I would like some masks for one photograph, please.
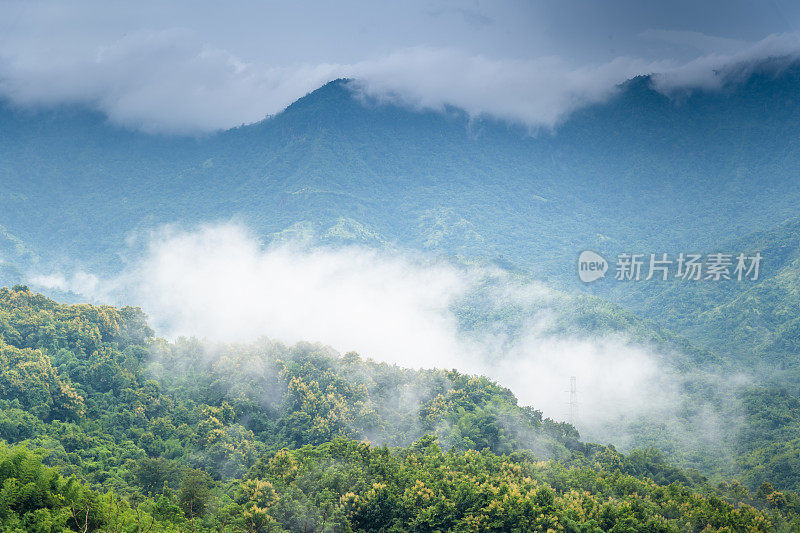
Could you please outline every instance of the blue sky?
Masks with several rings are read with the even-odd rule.
[[[655,2],[651,1],[474,1],[204,2],[40,2],[0,0],[0,95],[20,106],[48,106],[79,102],[106,113],[113,122],[150,131],[196,133],[252,122],[279,111],[297,98],[335,77],[358,78],[358,90],[416,107],[434,109],[453,104],[476,116],[490,116],[537,127],[553,128],[573,110],[608,98],[620,82],[638,74],[661,73],[659,87],[666,91],[679,87],[714,87],[718,82],[708,76],[730,64],[774,55],[795,56],[800,49],[800,4],[780,1]]]

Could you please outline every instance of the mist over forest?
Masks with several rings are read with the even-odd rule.
[[[543,2],[480,4],[440,2],[375,5],[309,3],[308,14],[282,3],[190,7],[180,4],[103,5],[89,0],[73,4],[0,2],[0,530],[12,532],[275,532],[424,531],[705,532],[800,531],[800,101],[800,11],[788,5],[712,1],[661,8],[615,0],[602,7],[566,1],[560,11]]]

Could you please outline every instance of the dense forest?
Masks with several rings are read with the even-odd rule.
[[[4,531],[325,531],[774,531],[800,528],[800,500],[790,479],[773,479],[763,463],[771,445],[787,447],[782,456],[790,460],[792,442],[773,441],[746,456],[750,466],[741,482],[675,466],[657,449],[641,449],[622,454],[612,447],[583,442],[574,427],[548,419],[532,407],[519,405],[513,393],[488,379],[448,370],[409,370],[373,361],[353,353],[340,355],[318,344],[287,346],[267,340],[247,345],[212,344],[189,338],[168,342],[155,336],[140,309],[60,304],[21,286],[0,290],[0,436],[6,443],[0,449],[0,522]],[[797,407],[770,397],[774,416],[785,416]]]

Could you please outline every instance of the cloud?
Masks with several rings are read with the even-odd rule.
[[[340,69],[333,65],[298,66],[289,68],[258,68],[224,51],[204,45],[190,31],[174,29],[161,31],[138,31],[88,54],[71,57],[40,55],[21,61],[6,57],[0,60],[0,92],[16,104],[27,106],[51,106],[67,103],[85,104],[104,112],[112,122],[149,132],[186,133],[206,132],[257,121],[284,108],[294,100],[336,77]]]
[[[633,57],[620,57],[597,65],[575,67],[556,55],[528,60],[494,59],[450,49],[412,48],[373,61],[356,64],[351,71],[361,92],[379,100],[425,109],[441,110],[448,106],[460,108],[473,117],[492,118],[526,125],[531,128],[553,128],[568,118],[577,109],[604,102],[617,93],[622,83],[636,76],[651,76],[654,89],[668,96],[680,91],[695,90],[715,90],[744,81],[757,69],[776,73],[800,59],[800,33],[774,34],[754,43],[705,35],[698,32],[653,30],[643,33],[647,38],[664,40],[702,50],[704,54],[688,62],[671,60],[647,61]]]
[[[145,257],[121,281],[134,288],[133,296],[141,299],[146,308],[171,335],[192,335],[225,341],[253,340],[264,334],[291,343],[303,340],[322,341],[341,350],[356,349],[385,361],[420,367],[435,361],[448,366],[458,366],[458,351],[455,343],[455,320],[444,311],[452,298],[463,291],[467,281],[446,264],[418,264],[410,259],[384,256],[381,252],[357,247],[339,249],[303,248],[289,243],[262,250],[256,239],[239,225],[204,226],[198,232],[175,232],[167,230],[153,240]]]
[[[581,394],[581,429],[603,428],[614,420],[676,412],[678,382],[665,366],[665,354],[617,335],[590,337],[558,332],[551,325],[568,306],[563,296],[540,283],[512,279],[505,272],[491,268],[467,267],[413,253],[404,253],[351,246],[333,248],[282,243],[265,247],[242,226],[234,224],[206,225],[192,231],[165,228],[152,235],[143,254],[118,277],[102,280],[84,273],[34,277],[34,284],[62,290],[70,289],[103,302],[142,305],[160,334],[170,336],[194,336],[220,342],[248,342],[264,336],[290,344],[302,341],[321,342],[341,352],[356,351],[365,357],[413,368],[455,368],[464,372],[488,375],[514,391],[524,404],[532,405],[555,419],[566,419],[569,377],[576,376]],[[489,321],[465,326],[461,311],[477,291],[483,310],[473,307],[468,316],[485,313]],[[524,319],[518,331],[493,317],[514,308]]]
[[[619,84],[636,75],[653,71],[658,65],[631,58],[618,58],[598,66],[574,68],[558,57],[545,57],[529,60],[492,59],[484,56],[472,56],[456,50],[447,49],[413,48],[396,53],[380,59],[355,65],[353,73],[362,92],[373,97],[422,109],[442,110],[446,105],[460,108],[473,117],[486,117],[524,124],[533,128],[551,128],[576,109],[604,101],[617,91]]]
[[[755,71],[760,69],[775,73],[797,61],[800,56],[800,32],[771,35],[758,42],[729,53],[710,53],[681,65],[675,66],[662,72],[656,72],[653,77],[653,85],[656,90],[668,95],[677,92],[696,89],[707,90],[717,90],[734,83],[745,81]]]
[[[577,108],[604,100],[616,91],[616,85],[637,74],[651,70],[653,66],[640,60],[620,58],[596,67],[572,68],[558,57],[545,57],[532,60],[508,60],[468,54],[460,50],[419,47],[406,49],[376,59],[349,64],[302,64],[278,68],[263,68],[201,42],[190,31],[173,29],[161,31],[139,31],[79,57],[37,56],[22,61],[7,57],[0,61],[0,94],[23,106],[84,103],[105,113],[113,122],[149,132],[187,133],[212,131],[254,122],[284,110],[290,103],[327,82],[341,77],[356,78],[361,94],[423,109],[441,109],[447,106],[459,107],[475,117],[491,117],[538,127],[550,127]]]
[[[475,117],[490,117],[524,124],[532,128],[550,128],[567,119],[574,110],[606,100],[616,92],[616,86],[632,76],[659,73],[657,87],[665,92],[684,87],[716,88],[722,79],[714,73],[740,62],[782,55],[798,56],[797,34],[778,34],[798,9],[714,0],[715,10],[690,4],[662,9],[622,0],[601,6],[581,3],[554,8],[550,3],[519,0],[468,5],[448,0],[412,0],[400,3],[346,1],[333,4],[311,0],[301,2],[231,3],[142,1],[132,4],[83,0],[69,4],[45,0],[0,2],[0,97],[24,107],[81,103],[106,114],[114,123],[151,132],[196,134],[252,123],[283,110],[287,105],[328,81],[342,77],[359,78],[362,94],[431,110],[455,105]]]
[[[643,31],[642,38],[695,48],[704,54],[690,61],[646,60],[629,55],[587,64],[576,64],[559,55],[513,58],[471,52],[462,47],[432,46],[405,47],[370,58],[351,62],[293,62],[278,66],[247,60],[211,44],[191,29],[170,28],[157,30],[139,29],[114,40],[80,46],[61,46],[57,38],[25,39],[10,37],[0,40],[0,95],[21,106],[55,106],[66,103],[83,104],[105,113],[112,122],[144,131],[189,134],[208,132],[254,122],[281,111],[301,96],[338,77],[356,78],[359,94],[420,109],[438,110],[451,106],[465,110],[471,117],[488,117],[526,125],[532,129],[555,127],[577,109],[605,101],[617,92],[619,84],[637,75],[655,74],[655,88],[667,94],[683,88],[717,89],[731,79],[718,74],[743,63],[777,56],[796,57],[800,46],[798,34],[773,35],[754,43],[705,35],[698,32],[654,30]]]

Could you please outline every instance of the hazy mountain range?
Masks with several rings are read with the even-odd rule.
[[[568,289],[585,289],[674,328],[696,333],[698,343],[727,350],[731,332],[742,338],[745,348],[778,346],[781,353],[789,353],[797,303],[791,281],[797,277],[797,222],[792,222],[800,196],[796,175],[800,162],[800,66],[779,69],[765,62],[725,84],[723,90],[662,95],[645,76],[628,81],[609,102],[582,110],[552,131],[532,131],[515,125],[469,117],[457,109],[424,112],[362,97],[347,80],[331,82],[294,103],[280,114],[250,125],[197,138],[149,135],[112,126],[102,115],[79,108],[25,110],[0,106],[0,253],[5,283],[24,281],[30,272],[77,267],[104,274],[118,270],[130,252],[130,237],[164,224],[240,220],[268,241],[287,238],[326,243],[348,242],[494,260]],[[586,248],[611,256],[622,251],[655,253],[754,249],[753,241],[766,250],[761,284],[650,284],[616,286],[609,280],[582,288],[575,274],[575,256]],[[745,310],[736,299],[760,300],[777,291],[778,309],[765,314]]]
[[[457,263],[497,267],[512,277],[513,295],[494,279],[464,294],[449,285],[453,271],[419,268],[395,256],[388,261],[357,254],[345,268],[364,268],[367,282],[359,285],[357,270],[339,278],[318,274],[318,264],[338,265],[343,255],[290,255],[280,268],[270,267],[273,256],[244,255],[255,268],[233,269],[245,286],[223,283],[221,289],[202,276],[158,301],[175,316],[219,330],[248,323],[264,334],[376,348],[369,358],[391,344],[410,367],[419,348],[444,354],[428,366],[456,363],[477,337],[482,355],[500,357],[486,368],[527,402],[526,382],[550,387],[547,397],[558,405],[570,364],[587,374],[610,367],[615,372],[597,381],[593,398],[620,389],[619,382],[633,383],[631,395],[611,398],[630,407],[658,396],[653,412],[610,408],[593,436],[624,445],[660,447],[679,462],[708,472],[767,471],[795,487],[797,474],[785,473],[787,461],[799,462],[794,444],[788,452],[776,443],[798,439],[800,407],[796,391],[800,261],[797,171],[800,159],[800,65],[778,71],[766,63],[716,90],[664,95],[645,77],[629,80],[608,103],[586,108],[552,131],[532,131],[517,125],[466,116],[461,110],[421,111],[365,98],[346,79],[329,83],[261,122],[202,137],[154,136],[113,126],[103,116],[80,108],[25,110],[3,105],[0,111],[0,272],[2,284],[29,283],[36,275],[77,270],[113,278],[144,249],[147,233],[169,223],[191,229],[202,223],[239,221],[263,244],[285,240],[328,245],[329,250],[345,243],[402,253],[419,251]],[[744,282],[613,282],[612,276],[587,286],[577,281],[576,257],[586,248],[612,259],[617,253],[760,252],[764,257],[759,280]],[[166,290],[185,276],[180,269],[215,251],[198,247],[165,278],[137,280],[149,291]],[[309,275],[315,301],[296,301],[305,291],[291,276]],[[541,309],[526,303],[535,301],[556,312],[553,322],[539,322]],[[567,351],[573,358],[552,369],[542,362]],[[435,299],[466,295],[455,310]],[[296,286],[270,300],[284,282]],[[269,273],[279,276],[273,284],[258,281]],[[536,279],[549,287],[545,295],[537,293]],[[417,274],[432,285],[417,288]],[[229,300],[217,296],[237,290]]]
[[[765,67],[742,82],[729,83],[724,90],[665,96],[652,89],[649,78],[631,79],[610,102],[583,110],[553,131],[531,131],[514,125],[466,117],[461,111],[424,112],[359,98],[343,80],[327,84],[262,122],[199,138],[155,136],[118,129],[97,114],[81,109],[17,110],[4,104],[0,113],[0,223],[4,228],[3,260],[12,262],[41,260],[79,261],[96,269],[112,268],[130,232],[176,221],[186,223],[239,217],[265,236],[286,230],[329,240],[356,240],[370,244],[387,243],[445,253],[505,258],[540,275],[574,280],[573,259],[583,247],[610,253],[634,247],[656,253],[711,248],[754,231],[767,229],[794,215],[800,191],[794,179],[800,156],[800,67],[774,73]]]

